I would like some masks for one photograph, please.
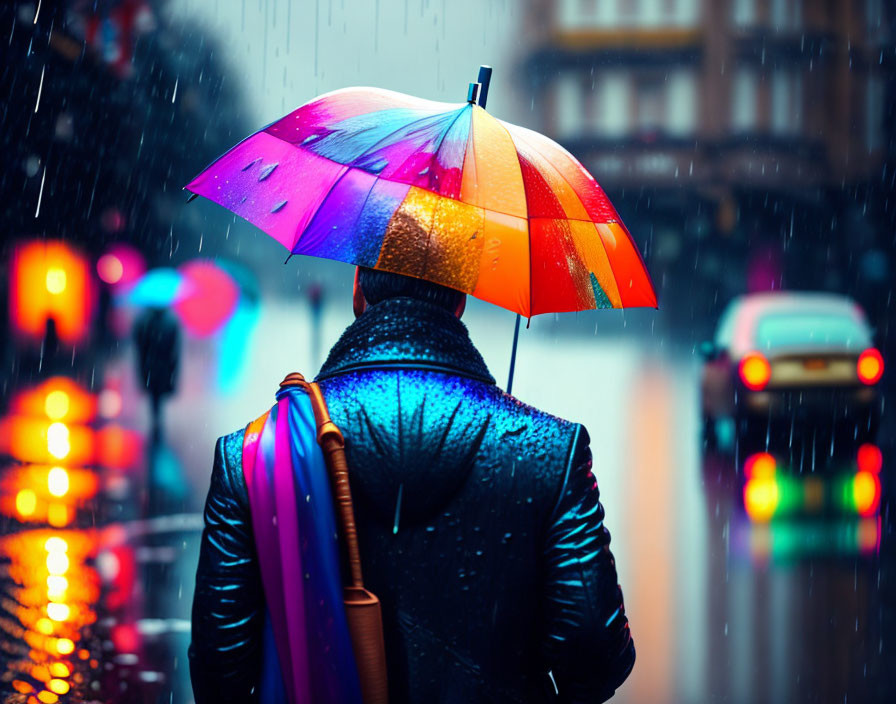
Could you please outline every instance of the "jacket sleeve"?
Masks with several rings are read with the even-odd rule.
[[[547,629],[543,649],[548,667],[551,671],[561,702],[578,704],[603,702],[610,698],[630,673],[635,659],[635,651],[624,609],[622,593],[618,584],[614,558],[609,549],[610,535],[603,523],[604,513],[596,481],[591,471],[592,461],[587,430],[578,426],[563,487],[548,526],[546,548],[545,620]]]
[[[210,488],[204,511],[205,527],[202,536],[192,614],[192,641],[189,651],[190,669],[196,704],[233,702],[248,703],[256,701],[261,664],[261,646],[264,618],[264,599],[249,510],[248,497],[241,466],[242,433],[217,440]]]

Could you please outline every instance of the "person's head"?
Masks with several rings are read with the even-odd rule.
[[[361,267],[356,268],[353,295],[353,306],[356,317],[362,314],[367,307],[391,298],[406,297],[428,302],[446,310],[460,318],[464,311],[466,302],[466,293],[424,280],[384,271]]]

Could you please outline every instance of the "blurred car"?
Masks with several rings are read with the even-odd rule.
[[[702,411],[707,442],[714,443],[717,420],[732,417],[739,437],[769,436],[781,429],[795,439],[797,435],[831,432],[864,442],[874,438],[880,418],[880,397],[877,385],[884,371],[884,361],[879,351],[873,347],[871,330],[860,307],[848,297],[822,293],[777,292],[741,296],[730,303],[720,319],[714,340],[700,346],[705,360],[701,380]]]

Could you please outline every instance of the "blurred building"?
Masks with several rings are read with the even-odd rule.
[[[649,256],[659,286],[688,272],[692,289],[703,277],[702,298],[724,300],[743,290],[787,286],[849,290],[854,272],[837,268],[845,246],[874,246],[875,232],[856,232],[857,209],[866,210],[864,186],[880,177],[886,142],[884,114],[890,32],[883,1],[843,2],[827,0],[530,0],[523,33],[523,90],[540,99],[532,101],[535,125],[568,147],[598,179]]]

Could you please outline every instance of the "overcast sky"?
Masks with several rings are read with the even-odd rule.
[[[338,88],[356,85],[378,86],[435,100],[464,102],[469,81],[475,81],[479,64],[490,64],[496,69],[487,104],[490,112],[503,119],[525,124],[527,116],[520,115],[512,102],[511,65],[524,3],[517,0],[177,0],[169,9],[176,18],[207,23],[229,49],[228,63],[237,71],[252,105],[251,121],[261,127],[317,95]]]

